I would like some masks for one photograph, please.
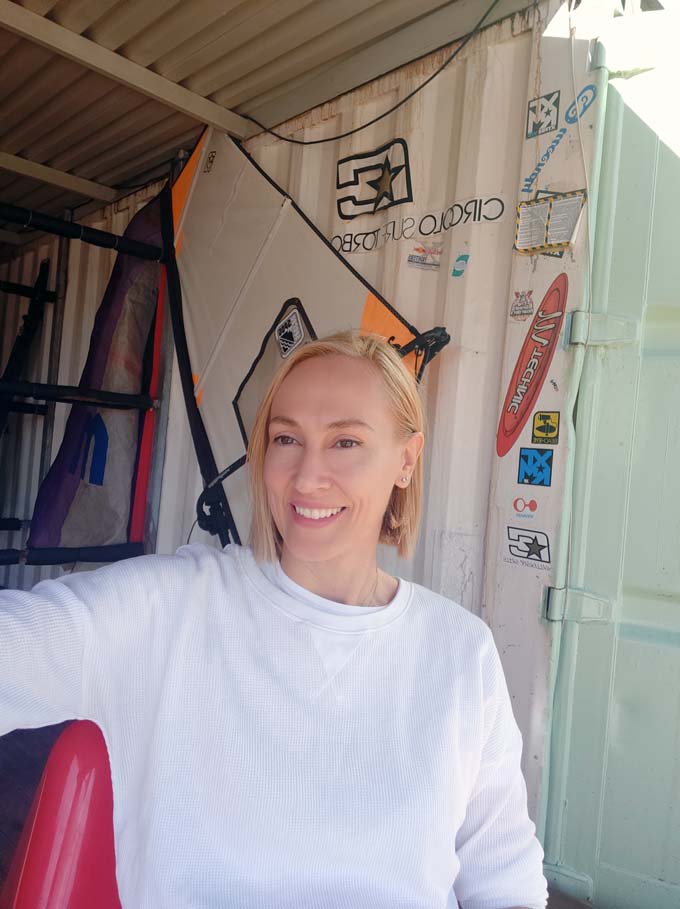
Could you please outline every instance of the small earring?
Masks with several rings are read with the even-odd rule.
[[[404,476],[403,476],[400,478],[402,483],[408,483],[409,479],[408,475]]]

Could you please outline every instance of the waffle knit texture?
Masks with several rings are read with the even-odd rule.
[[[544,909],[547,898],[541,849],[526,807],[526,789],[520,768],[521,744],[498,654],[487,625],[452,601],[404,580],[388,606],[369,608],[332,603],[297,586],[276,566],[258,566],[249,549],[231,545],[222,551],[191,544],[172,556],[148,556],[38,584],[32,592],[0,591],[0,733],[78,718],[94,720],[105,735],[112,770],[117,877],[123,909],[456,909],[505,909],[516,906]]]

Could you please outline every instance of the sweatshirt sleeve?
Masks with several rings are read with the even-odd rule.
[[[455,883],[455,892],[462,909],[507,909],[511,907],[525,907],[529,909],[545,909],[547,902],[547,884],[542,871],[543,851],[535,835],[535,827],[528,815],[526,786],[521,770],[522,738],[514,718],[510,699],[499,655],[489,631],[488,640],[482,660],[484,687],[484,740],[479,771],[469,800],[465,817],[456,837],[456,850],[460,863],[460,870]]]
[[[0,736],[16,728],[33,728],[73,719],[89,719],[101,725],[109,709],[123,698],[132,668],[164,665],[173,644],[175,630],[189,609],[201,576],[218,574],[216,551],[199,544],[181,549],[174,555],[146,555],[37,584],[30,592],[0,590]]]
[[[0,736],[16,728],[33,728],[60,722],[69,719],[82,718],[82,675],[84,643],[87,632],[88,615],[85,603],[68,585],[59,580],[42,581],[29,592],[14,590],[0,591]]]

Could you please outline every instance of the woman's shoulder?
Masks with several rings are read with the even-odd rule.
[[[65,585],[84,602],[112,598],[121,606],[133,602],[138,606],[145,602],[165,601],[174,594],[181,596],[186,589],[197,588],[216,580],[219,575],[225,580],[236,572],[239,558],[238,547],[233,545],[220,549],[200,543],[180,547],[174,554],[147,554],[115,563],[93,570],[66,575],[57,579],[56,583]],[[42,581],[36,588],[36,592],[47,591],[55,581]]]
[[[204,575],[211,572],[233,581],[249,572],[254,561],[250,547],[239,544],[232,543],[222,548],[201,543],[186,544],[179,548],[171,558],[175,559],[179,570]]]
[[[198,569],[207,567],[211,565],[227,570],[237,567],[250,550],[246,547],[233,543],[222,548],[198,542],[180,546],[173,555],[164,558],[176,559],[179,565],[194,567]]]
[[[476,649],[483,650],[494,646],[492,632],[484,620],[454,600],[417,583],[411,582],[413,590],[413,600],[410,611],[416,619],[434,628],[437,632],[445,635],[452,634],[457,642],[463,642],[467,648],[472,646]]]

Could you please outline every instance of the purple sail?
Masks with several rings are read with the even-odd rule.
[[[128,542],[130,517],[140,437],[140,412],[76,404],[71,409],[59,451],[38,491],[28,543],[29,548],[109,546]],[[96,315],[87,358],[80,380],[79,387],[137,395],[143,391],[145,353],[156,308],[160,267],[159,263],[118,254],[102,302]],[[125,231],[125,237],[160,246],[160,200],[156,198],[136,214]]]

